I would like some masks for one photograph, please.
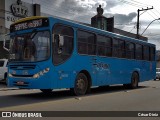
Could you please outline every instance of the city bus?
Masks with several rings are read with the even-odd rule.
[[[34,16],[32,17],[24,18],[19,20],[10,26],[10,42],[9,53],[8,76],[8,86],[29,89],[39,89],[45,93],[50,93],[54,89],[60,89],[65,88],[69,89],[76,95],[84,95],[90,91],[91,87],[97,86],[107,86],[117,84],[122,84],[127,87],[134,88],[138,88],[138,83],[143,81],[155,79],[156,73],[155,48],[155,45],[144,41],[128,37],[110,32],[95,28],[72,21],[59,18],[51,17]]]

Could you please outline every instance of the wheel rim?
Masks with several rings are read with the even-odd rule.
[[[78,95],[84,95],[85,94],[87,90],[87,86],[88,84],[86,79],[84,75],[83,77],[82,77],[78,79],[77,79],[75,93]]]

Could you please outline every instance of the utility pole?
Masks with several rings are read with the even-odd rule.
[[[153,6],[150,8],[147,7],[147,9],[143,9],[143,7],[141,10],[139,9],[136,11],[138,12],[137,19],[137,34],[136,38],[139,39],[139,18],[140,14],[139,16],[140,11],[142,11],[150,10],[153,9]]]

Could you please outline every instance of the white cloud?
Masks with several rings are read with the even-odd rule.
[[[148,4],[148,7],[154,6],[154,10],[149,10],[143,13],[142,10],[139,14],[144,13],[140,16],[141,29],[140,30],[140,34],[151,21],[160,17],[159,6],[160,2],[158,0],[154,1],[148,0],[136,0],[132,1],[126,0],[80,0],[23,0],[23,1],[32,3],[37,3],[41,4],[41,8],[42,12],[54,15],[55,16],[61,17],[69,19],[83,22],[88,23],[90,23],[90,19],[95,15],[96,15],[96,8],[101,4],[104,9],[104,15],[107,16],[115,16],[115,24],[121,24],[121,26],[120,27],[129,32],[130,32],[132,28],[134,30],[132,32],[136,33],[136,29],[134,28],[134,24],[129,25],[130,23],[134,23],[137,22],[137,17],[136,17],[138,9],[147,8],[146,4]],[[155,21],[149,28],[155,29],[153,30],[147,29],[146,33],[144,35],[149,37],[149,39],[158,40],[160,36],[153,37],[154,33],[148,31],[154,31],[154,30],[159,34],[160,34],[159,25],[160,23],[155,24]],[[134,2],[134,4],[136,4],[140,5],[140,7],[136,7],[132,4],[127,4],[122,1]]]

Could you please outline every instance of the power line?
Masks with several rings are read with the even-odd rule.
[[[149,6],[153,6],[151,5],[145,4],[134,0],[130,0],[140,4],[145,5],[146,7]],[[158,11],[159,15],[160,13],[154,6],[154,11],[155,9],[157,13]]]
[[[135,2],[139,4],[141,4],[146,7],[151,6],[151,5],[146,4],[133,0],[129,0]]]
[[[143,7],[145,6],[135,4],[124,0],[117,0],[119,1],[126,4],[136,7],[139,7],[137,8],[142,7]]]
[[[152,11],[151,11],[158,19],[160,17],[158,16]]]
[[[160,13],[157,9],[153,9],[156,10],[160,15]]]
[[[149,14],[153,19],[157,19],[155,17],[148,12],[146,13]],[[159,20],[158,22],[160,23]]]
[[[143,35],[143,34],[154,21],[159,20],[160,20],[160,17],[159,19],[155,19],[151,22],[150,23],[146,28],[141,35]]]
[[[135,21],[133,28],[129,31],[132,32],[135,28],[136,30],[136,23]]]
[[[146,6],[144,7],[150,6],[152,5],[148,5],[134,0],[130,0],[133,2],[131,2],[124,0],[117,0],[123,3],[128,4],[135,7],[142,7]],[[160,12],[156,9],[155,8],[156,12],[158,12],[160,15]],[[152,13],[157,16],[159,18],[154,12]],[[143,14],[143,13],[142,12],[142,14]]]
[[[135,24],[132,29],[129,31],[132,32],[135,28]]]
[[[55,12],[59,13],[56,15],[61,16],[63,15],[57,15],[61,13],[62,14],[66,16],[68,16],[68,14],[72,14],[72,15],[74,14],[70,13],[68,8],[64,7],[63,6],[63,10],[65,10],[63,11],[62,10],[60,10],[56,9],[60,7],[56,4],[53,5],[56,6],[51,8],[49,5],[52,4],[48,1],[45,1],[45,4],[42,5],[44,10],[53,11],[53,14]],[[146,6],[144,7],[148,6],[152,6],[150,5],[144,4],[134,0],[130,0],[133,2],[131,2],[124,0],[119,0],[120,2],[136,7],[141,7],[144,6],[142,7]],[[114,24],[117,25],[128,25],[126,24]],[[69,11],[67,12],[68,13],[64,12],[65,11]],[[152,14],[151,16],[153,17]],[[153,14],[155,14],[154,12]]]
[[[47,5],[43,5],[43,8],[48,10],[49,12],[51,10],[58,12],[58,13],[61,13],[67,16],[68,14],[72,14],[72,13],[68,12],[68,14],[66,14],[66,12],[58,10],[56,8],[50,8],[50,6],[48,4],[51,4],[48,1],[46,1]],[[133,4],[133,3],[124,0],[118,0],[124,3],[126,3],[131,5],[134,6],[139,4]],[[65,10],[65,11],[69,11],[69,9],[68,8],[63,8],[63,10]],[[139,2],[135,1],[136,2],[141,4],[143,4]],[[60,6],[54,5],[54,6],[59,7]],[[131,0],[134,1],[134,0]],[[143,6],[141,5],[141,6]],[[50,9],[49,8],[50,8]],[[143,14],[143,13],[142,14]],[[155,13],[154,13],[155,14]]]

